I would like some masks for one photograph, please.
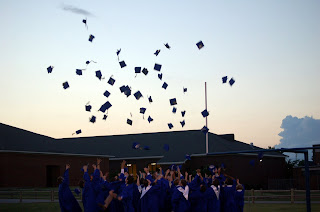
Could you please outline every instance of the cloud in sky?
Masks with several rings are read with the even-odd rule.
[[[88,11],[85,10],[80,8],[75,7],[71,5],[62,5],[61,8],[66,11],[70,11],[70,12],[83,15],[88,16],[93,16],[93,14]]]

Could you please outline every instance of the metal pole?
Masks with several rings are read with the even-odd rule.
[[[310,175],[309,171],[308,156],[308,151],[307,149],[305,153],[304,151],[305,168],[305,176],[306,192],[306,200],[307,212],[311,212],[310,194]]]
[[[205,108],[207,111],[207,84],[205,81]],[[208,152],[208,131],[206,134],[206,155]],[[206,126],[208,129],[208,124],[207,117],[206,118]]]

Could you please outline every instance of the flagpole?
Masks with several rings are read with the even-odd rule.
[[[207,84],[205,81],[205,108],[207,111]],[[206,134],[206,155],[208,152],[208,131]],[[208,121],[206,116],[206,126],[208,129]]]

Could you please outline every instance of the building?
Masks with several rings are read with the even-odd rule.
[[[6,125],[0,124],[0,131],[4,137],[1,138],[0,147],[0,158],[9,161],[13,161],[19,153],[19,160],[24,162],[19,164],[20,168],[31,173],[41,173],[42,183],[27,185],[34,186],[49,186],[53,184],[49,179],[53,178],[58,175],[58,169],[60,176],[63,172],[64,164],[70,161],[72,167],[76,167],[74,172],[72,168],[72,183],[76,184],[77,180],[81,177],[81,165],[88,163],[93,163],[96,157],[104,157],[102,171],[112,174],[117,174],[120,170],[120,164],[122,160],[126,160],[128,165],[128,171],[134,175],[140,170],[147,166],[154,171],[160,166],[165,169],[173,164],[178,165],[182,165],[182,174],[186,171],[191,172],[198,168],[203,168],[212,164],[217,166],[224,164],[227,173],[232,176],[237,177],[248,187],[267,188],[269,179],[280,179],[284,178],[285,155],[278,153],[267,153],[263,155],[251,154],[246,154],[209,156],[205,154],[205,136],[200,130],[179,131],[108,136],[80,137],[57,139],[37,134]],[[219,135],[213,133],[209,133],[209,153],[251,150],[259,150],[261,148],[235,140],[233,134]],[[1,186],[27,186],[26,182],[19,184],[15,184],[17,180],[11,179],[1,179]],[[142,148],[138,149],[131,148],[134,142],[139,143]],[[9,165],[7,173],[15,173],[14,168]],[[163,148],[164,144],[169,144],[169,150],[167,151]],[[190,155],[191,160],[187,160],[185,156],[186,154]],[[145,145],[149,147],[149,151],[144,149]],[[26,165],[24,164],[34,164],[34,166]]]

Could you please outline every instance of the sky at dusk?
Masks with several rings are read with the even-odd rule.
[[[210,132],[219,134],[234,133],[237,140],[263,147],[279,145],[282,120],[289,116],[301,118],[307,116],[320,120],[320,1],[313,0],[307,1],[288,0],[234,1],[166,1],[128,1],[45,1],[35,0],[19,1],[15,0],[9,1],[0,0],[1,35],[0,46],[1,99],[0,122],[6,124],[56,138],[71,137],[76,130],[81,129],[83,133],[76,136],[92,136],[125,134],[202,129],[205,123],[201,113],[205,108],[205,82],[207,82],[208,104],[208,126]],[[143,98],[136,100],[132,94],[128,99],[118,88],[123,85],[129,85],[133,92],[141,91]],[[101,105],[109,100],[113,106],[108,110],[108,117],[106,121],[102,121],[103,113],[98,111]],[[153,69],[155,63],[162,64],[163,81],[157,78],[158,72]],[[223,75],[235,79],[235,85],[221,84]],[[141,73],[136,76],[134,67],[146,67],[149,72],[147,76]],[[177,113],[173,114],[169,101],[172,97],[177,99]],[[121,70],[116,51],[121,48],[119,59],[125,61],[127,66]],[[95,75],[96,70],[101,70],[104,80],[99,80]],[[116,81],[113,87],[106,82],[111,75]],[[84,110],[88,101],[93,107],[91,113]],[[90,123],[89,119],[93,114],[98,118],[95,124]],[[75,70],[87,68],[81,76],[76,75]],[[64,90],[62,84],[65,80],[69,82],[70,88]],[[140,107],[147,108],[144,118],[139,112]],[[200,51],[195,44],[201,40],[204,46]],[[90,33],[96,36],[92,43],[88,41]],[[126,123],[127,117],[133,120],[132,127]],[[52,73],[48,74],[47,66],[54,66]],[[112,94],[107,98],[103,94],[106,89]],[[87,18],[88,30],[81,21]],[[169,83],[166,91],[162,87],[163,82]],[[149,115],[155,120],[150,123],[146,120]],[[162,50],[157,57],[153,53],[158,49]],[[86,60],[97,61],[86,66]],[[172,123],[174,128],[169,130],[167,123]],[[164,43],[169,43],[171,50],[165,48]],[[186,110],[185,118],[180,115],[182,110]],[[182,129],[180,123],[183,119],[186,124]],[[148,103],[148,96],[152,96],[153,102]],[[183,94],[184,87],[189,90]]]

